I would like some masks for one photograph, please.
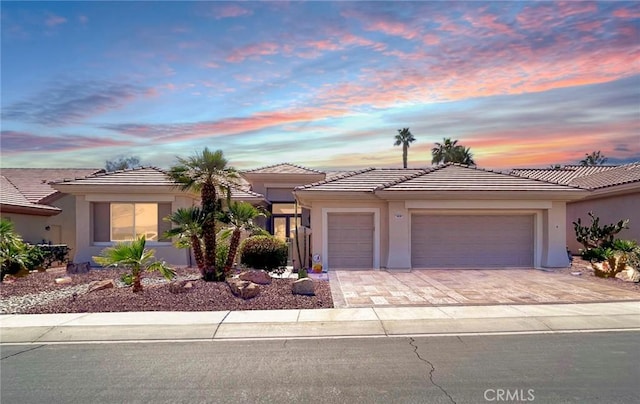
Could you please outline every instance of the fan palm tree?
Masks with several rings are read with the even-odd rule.
[[[229,245],[229,249],[224,269],[227,274],[231,271],[232,266],[235,259],[240,241],[241,232],[244,230],[253,230],[256,226],[254,223],[254,219],[261,216],[265,216],[265,213],[261,210],[246,202],[231,202],[226,213],[226,218],[225,222],[229,224],[232,231],[231,239]]]
[[[608,158],[603,155],[600,150],[597,151],[595,151],[590,154],[585,154],[585,158],[579,161],[582,166],[597,166],[604,165],[608,159]]]
[[[159,271],[166,279],[171,279],[175,276],[175,272],[163,261],[158,261],[154,258],[155,250],[145,248],[146,241],[144,235],[139,238],[128,242],[118,243],[111,247],[106,248],[101,252],[100,256],[93,257],[95,262],[106,267],[122,267],[130,271],[133,278],[133,293],[142,291],[141,276],[142,271]]]
[[[432,164],[450,163],[457,163],[469,165],[475,165],[470,149],[458,144],[458,140],[452,140],[449,138],[444,138],[442,143],[435,143],[435,147],[432,150]]]
[[[182,190],[191,190],[200,192],[203,212],[206,218],[202,227],[202,234],[204,242],[204,279],[208,281],[224,281],[225,277],[223,268],[216,268],[216,238],[215,219],[220,209],[220,195],[225,193],[230,200],[230,184],[234,183],[239,176],[233,168],[227,166],[228,162],[220,149],[214,152],[205,147],[202,152],[196,152],[193,156],[186,158],[178,158],[178,163],[169,170],[168,174],[178,185]]]
[[[174,226],[163,235],[167,238],[179,237],[178,246],[191,247],[195,258],[196,264],[202,276],[205,277],[205,262],[201,239],[202,239],[203,226],[207,218],[199,207],[195,207],[179,208],[170,215],[164,218],[165,221],[171,222]]]
[[[15,274],[21,270],[25,270],[29,263],[29,256],[28,251],[29,247],[25,244],[20,236],[15,231],[13,223],[3,217],[0,221],[0,283],[4,278],[6,274]]]
[[[398,129],[398,133],[395,137],[395,141],[394,146],[398,146],[402,145],[403,151],[403,168],[407,168],[408,150],[410,144],[417,140],[415,138],[410,132],[409,128],[404,128],[402,129]]]

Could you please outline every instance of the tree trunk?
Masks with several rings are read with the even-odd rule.
[[[403,166],[406,170],[407,167],[407,164],[408,150],[406,145],[407,144],[403,145]]]
[[[205,275],[205,269],[204,258],[201,243],[199,238],[194,234],[191,238],[191,244],[197,266],[200,272],[203,279]]]
[[[230,273],[236,256],[239,243],[241,234],[241,230],[239,228],[235,228],[232,234],[232,238],[231,239],[227,258],[224,270],[225,271],[225,275]]]
[[[204,280],[209,281],[220,281],[225,279],[220,279],[219,272],[216,267],[216,243],[215,220],[217,194],[214,184],[205,182],[203,185],[201,194],[202,200],[202,207],[203,211],[208,218],[203,225],[204,251],[204,263],[205,269],[204,276]]]
[[[133,279],[133,291],[134,293],[141,292],[143,288],[141,282],[141,275],[139,270],[137,271],[132,271]]]

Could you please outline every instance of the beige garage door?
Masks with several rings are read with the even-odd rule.
[[[533,227],[533,215],[425,215],[413,214],[411,225],[411,251],[413,268],[471,268],[494,267],[533,267],[534,234]]]
[[[373,261],[374,223],[374,217],[372,213],[328,213],[328,265],[330,269],[341,268],[373,268]]]

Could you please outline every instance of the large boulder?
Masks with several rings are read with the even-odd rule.
[[[266,285],[271,284],[272,280],[271,276],[266,271],[262,270],[250,270],[242,272],[239,276],[239,279],[251,282],[262,285]]]
[[[245,299],[249,299],[254,297],[258,295],[260,291],[259,285],[252,282],[243,280],[236,278],[227,279],[227,283],[235,296]]]
[[[69,274],[77,274],[88,273],[90,270],[90,262],[84,262],[82,263],[68,263],[67,265],[66,272]]]
[[[309,278],[303,278],[295,281],[292,285],[292,294],[307,295],[313,296],[314,294],[315,296],[314,283],[313,279]]]
[[[115,283],[113,279],[108,279],[104,280],[100,280],[89,283],[88,293],[94,292],[95,291],[107,289],[115,287]]]
[[[626,266],[624,270],[616,274],[615,277],[622,280],[626,282],[632,282],[636,283],[640,282],[640,271],[630,266]]]

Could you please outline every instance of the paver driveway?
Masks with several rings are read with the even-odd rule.
[[[533,269],[466,269],[462,270],[445,269],[441,270],[414,270],[410,272],[393,272],[368,270],[364,271],[337,271],[329,273],[333,298],[335,307],[357,307],[423,305],[460,305],[565,303],[640,300],[640,292],[615,286],[614,281],[606,282],[583,275],[575,276],[565,273],[556,273]]]

